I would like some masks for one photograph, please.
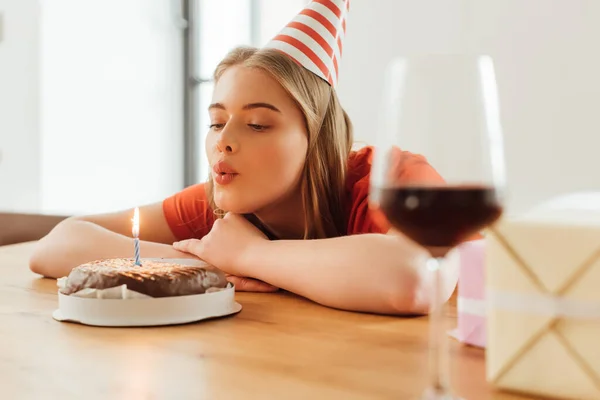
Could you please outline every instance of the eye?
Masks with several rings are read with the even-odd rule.
[[[259,132],[267,130],[270,127],[268,126],[256,124],[248,124],[249,127],[254,130]]]
[[[216,123],[215,124],[211,124],[209,125],[209,129],[217,131],[222,130],[225,125],[226,124]]]

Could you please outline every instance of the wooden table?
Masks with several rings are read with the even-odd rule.
[[[28,270],[27,264],[33,243],[0,247],[0,386],[3,399],[109,399],[113,400],[166,399],[416,399],[427,383],[427,318],[400,318],[345,312],[326,308],[289,294],[237,293],[237,300],[244,308],[235,316],[189,325],[154,328],[98,328],[54,321],[50,315],[57,306],[56,281],[40,278]],[[514,400],[528,398],[506,393],[494,392],[484,380],[484,351],[463,346],[451,340],[453,382],[456,392],[468,400]]]

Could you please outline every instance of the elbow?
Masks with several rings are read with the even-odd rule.
[[[58,244],[62,241],[61,236],[63,236],[65,226],[71,223],[70,218],[60,222],[45,236],[37,242],[29,259],[29,269],[34,273],[49,278],[59,278],[61,274],[59,272],[60,268],[56,268],[56,259],[61,252],[61,250],[57,248]]]
[[[30,257],[29,262],[29,268],[33,273],[49,278],[58,278],[55,273],[53,273],[54,268],[52,268],[51,262],[51,258],[48,253],[47,248],[48,247],[42,238],[36,245],[33,252]]]
[[[45,261],[46,257],[44,257],[42,247],[44,246],[40,243],[38,243],[35,248],[29,260],[29,269],[34,273],[46,277],[50,277],[49,272],[46,267]]]
[[[390,290],[390,301],[391,307],[396,314],[407,315],[427,315],[430,311],[431,306],[434,302],[435,298],[439,296],[439,301],[446,303],[452,296],[458,283],[459,267],[459,261],[456,252],[449,252],[439,273],[441,281],[441,290],[438,295],[434,291],[436,285],[434,272],[427,270],[424,260],[415,264],[415,267],[401,269],[397,277],[392,281],[396,282]]]
[[[397,279],[390,281],[394,283],[389,290],[389,306],[394,314],[410,316],[411,315],[426,315],[429,311],[429,304],[430,294],[425,279],[416,271],[413,270],[409,271],[403,271]]]
[[[39,260],[39,258],[34,255],[30,258],[29,263],[29,268],[33,273],[43,276],[41,277],[51,278],[55,278],[49,273],[47,272],[43,264]]]

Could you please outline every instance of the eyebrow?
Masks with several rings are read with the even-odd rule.
[[[244,105],[242,109],[245,110],[250,110],[260,108],[264,108],[280,113],[282,112],[276,107],[275,106],[268,103],[259,102],[257,103],[251,103]],[[213,109],[217,109],[226,110],[226,107],[221,103],[214,103],[209,106],[209,110]]]

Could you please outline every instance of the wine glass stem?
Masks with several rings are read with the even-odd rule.
[[[449,383],[447,359],[448,351],[446,334],[444,320],[445,322],[443,291],[443,278],[441,270],[444,260],[441,256],[440,258],[431,258],[428,262],[428,269],[433,273],[433,281],[431,287],[430,322],[430,384],[435,392],[441,394],[446,394],[449,390]]]

